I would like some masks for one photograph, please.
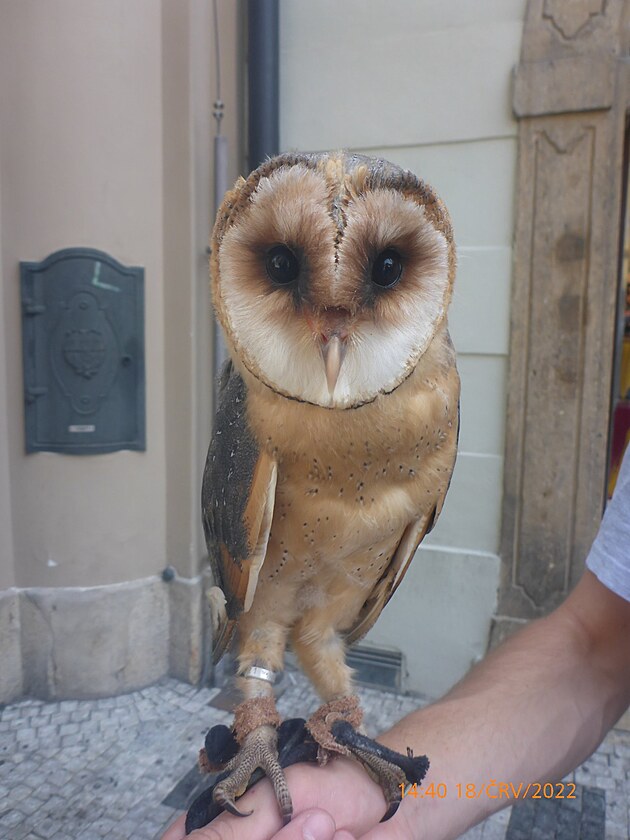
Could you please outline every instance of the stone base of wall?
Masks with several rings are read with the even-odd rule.
[[[144,687],[168,674],[194,684],[200,678],[206,645],[204,628],[208,626],[204,595],[204,578],[189,580],[176,577],[168,583],[158,576],[130,582],[86,588],[50,588],[12,589],[0,593],[0,702],[5,703],[26,695],[48,700],[93,698],[124,693]]]

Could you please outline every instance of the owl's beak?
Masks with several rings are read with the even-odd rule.
[[[346,353],[352,316],[349,310],[341,307],[326,307],[316,310],[305,307],[304,316],[309,327],[319,346],[325,369],[326,380],[330,396],[332,398]]]
[[[327,384],[330,396],[333,396],[340,371],[346,353],[347,347],[346,340],[341,338],[338,334],[334,334],[329,338],[322,337],[321,351],[325,366]]]

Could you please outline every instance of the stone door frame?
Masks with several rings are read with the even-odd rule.
[[[604,501],[613,370],[613,353],[618,295],[624,141],[630,98],[629,48],[630,4],[621,0],[528,0],[520,61],[514,73],[513,107],[518,123],[518,159],[508,400],[501,549],[502,571],[497,614],[494,619],[491,644],[496,644],[518,624],[547,612],[561,602],[580,576],[588,550],[597,531]]]

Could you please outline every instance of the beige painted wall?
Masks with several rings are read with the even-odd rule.
[[[203,632],[201,574],[206,554],[200,527],[200,480],[211,428],[212,359],[206,247],[213,216],[211,167],[216,64],[211,0],[0,0],[0,485],[0,589],[17,588],[0,594],[1,701],[28,690],[44,697],[98,693],[127,690],[169,673],[195,680],[200,668]],[[54,251],[75,245],[103,249],[124,264],[145,267],[146,451],[85,456],[24,452],[19,261],[41,260]],[[230,181],[238,175],[240,120],[240,34],[237,3],[218,0],[225,119],[222,127],[230,146]],[[168,586],[158,576],[171,563],[181,577]]]
[[[516,125],[511,112],[511,70],[518,61],[526,0],[454,0],[445,4],[430,0],[393,0],[389,2],[281,0],[281,148],[317,150],[342,147],[382,156],[412,170],[432,184],[446,201],[453,218],[459,255],[459,272],[450,320],[462,381],[460,454],[442,517],[412,565],[406,580],[368,638],[369,643],[403,650],[408,670],[407,686],[434,695],[451,686],[485,650],[496,601],[503,462],[516,148]]]
[[[212,158],[215,124],[211,109],[217,93],[212,8],[210,0],[162,0],[164,37],[163,62],[163,104],[165,117],[163,125],[164,229],[164,265],[167,470],[166,497],[167,551],[169,560],[181,575],[192,578],[200,572],[200,559],[207,555],[201,526],[200,487],[211,431],[213,382],[211,319],[207,246],[214,219]],[[240,28],[236,5],[230,0],[219,0],[217,5],[221,40],[221,96],[226,105],[220,131],[229,141],[229,186],[239,176],[241,117],[239,102],[240,66]]]
[[[16,586],[84,586],[156,574],[165,565],[165,472],[162,218],[161,14],[155,0],[100,2],[96,0],[56,0],[52,2],[3,2],[0,48],[1,109],[0,154],[4,336],[7,359],[7,436],[10,466]],[[108,252],[123,263],[145,266],[146,316],[147,452],[78,457],[50,453],[24,454],[19,285],[19,260],[40,260],[59,248],[88,245]]]
[[[209,0],[54,0],[50,2],[1,0],[0,57],[0,184],[3,354],[0,358],[0,410],[7,401],[0,430],[0,525],[4,534],[0,584],[20,586],[84,586],[128,580],[159,573],[169,561],[186,577],[198,575],[205,550],[200,532],[199,487],[211,421],[212,365],[206,246],[213,216],[211,171],[215,69],[211,6]],[[147,451],[76,457],[49,453],[24,455],[19,260],[41,260],[54,250],[72,246],[89,246],[107,251],[121,262],[145,267],[145,319]],[[231,143],[231,181],[238,175],[240,113],[236,103],[239,34],[235,4],[223,0],[218,4],[222,44],[223,97],[227,104],[223,128]]]
[[[13,546],[13,532],[8,442],[6,418],[8,413],[9,403],[6,384],[7,378],[7,361],[5,343],[0,335],[0,536],[0,591],[14,585],[15,581]],[[0,294],[0,324],[5,324],[4,311],[4,299]],[[1,198],[2,194],[1,171],[0,173],[0,243],[2,239]],[[2,267],[0,263],[0,285],[2,282]]]

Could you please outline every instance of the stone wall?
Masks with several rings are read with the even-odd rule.
[[[167,675],[192,683],[198,682],[203,672],[205,628],[207,619],[204,592],[207,584],[202,577],[193,580],[176,577],[169,580],[155,577],[104,586],[10,589],[0,593],[0,648],[2,655],[0,674],[0,703],[9,702],[25,694],[47,700],[69,698],[90,698],[124,693],[150,684]]]

